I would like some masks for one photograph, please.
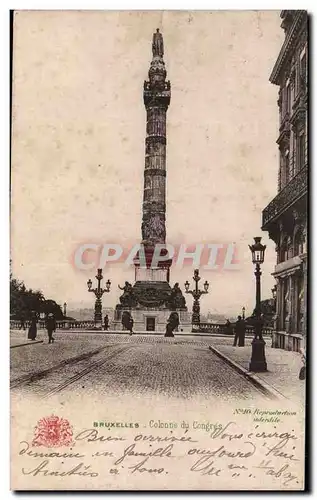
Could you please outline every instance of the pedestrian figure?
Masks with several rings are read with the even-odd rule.
[[[54,332],[56,331],[56,322],[54,317],[52,313],[50,313],[47,318],[46,323],[46,327],[48,334],[49,344],[54,342],[53,333]]]
[[[238,346],[241,347],[245,345],[245,333],[246,327],[245,322],[240,315],[239,315],[235,325],[235,336],[233,346],[236,346],[238,340]]]
[[[105,315],[104,320],[104,330],[106,330],[106,332],[109,328],[109,320],[108,315]]]
[[[129,320],[129,323],[128,328],[130,332],[130,335],[134,334],[133,333],[133,329],[134,321],[132,317],[132,315]]]
[[[164,336],[167,337],[174,337],[173,331],[177,329],[179,326],[179,316],[177,312],[172,312],[169,317],[166,326],[166,331]]]
[[[37,333],[37,317],[35,312],[32,312],[31,323],[31,324],[28,331],[28,339],[33,341],[36,339]]]
[[[125,329],[129,330],[131,336],[133,333],[133,328],[134,322],[130,312],[128,311],[124,311],[122,315],[122,324]]]
[[[25,320],[24,315],[22,316],[21,314],[20,323],[20,329],[21,329],[25,330]]]

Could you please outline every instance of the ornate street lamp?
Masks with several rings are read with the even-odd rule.
[[[267,371],[267,365],[265,355],[265,342],[262,336],[262,324],[263,322],[261,316],[261,285],[260,278],[262,273],[260,267],[263,263],[266,246],[261,244],[261,237],[254,237],[254,245],[248,245],[252,254],[252,261],[255,266],[256,288],[256,298],[255,317],[254,326],[255,334],[252,343],[252,352],[249,370],[255,372],[262,372]]]
[[[194,300],[193,304],[192,323],[193,324],[199,325],[200,323],[200,307],[199,300],[202,294],[208,294],[209,284],[206,280],[204,284],[204,289],[203,291],[198,289],[198,283],[200,280],[199,271],[197,268],[194,272],[193,280],[195,281],[195,287],[193,290],[189,290],[190,285],[188,281],[185,282],[185,292],[190,294],[193,296]]]
[[[103,294],[109,292],[110,290],[111,283],[109,279],[107,280],[105,289],[101,288],[100,283],[103,278],[102,273],[102,269],[98,269],[96,277],[98,283],[97,288],[92,289],[92,282],[90,278],[87,282],[88,291],[94,293],[96,297],[94,313],[95,328],[102,328],[102,304],[101,299]]]

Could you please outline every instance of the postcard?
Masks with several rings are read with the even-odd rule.
[[[305,487],[305,401],[306,367],[308,112],[307,90],[308,54],[307,12],[303,10],[241,11],[18,11],[13,12],[12,33],[10,349],[11,375],[11,490],[156,491],[303,491]]]

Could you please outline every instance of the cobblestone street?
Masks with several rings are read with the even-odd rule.
[[[127,334],[55,333],[56,342],[49,345],[44,331],[39,331],[37,340],[44,340],[42,343],[11,348],[11,388],[13,393],[36,395],[46,398],[54,394],[70,391],[80,394],[84,390],[86,394],[98,397],[113,395],[148,396],[161,395],[188,399],[193,398],[223,400],[265,398],[258,388],[209,350],[210,338],[179,335],[171,339],[153,335],[135,335],[131,337]],[[11,346],[19,344],[28,342],[23,331],[11,333]],[[231,338],[222,341],[232,342]]]

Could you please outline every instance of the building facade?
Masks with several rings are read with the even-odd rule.
[[[273,337],[273,347],[298,351],[301,347],[306,348],[307,263],[307,222],[308,138],[308,85],[307,81],[308,63],[308,23],[307,12],[302,10],[284,10],[280,13],[282,21],[281,26],[285,33],[285,39],[271,74],[270,82],[279,86],[278,108],[279,116],[279,134],[277,141],[279,152],[278,194],[262,212],[262,228],[276,244],[277,261],[273,275],[276,280],[277,289],[275,326]]]

